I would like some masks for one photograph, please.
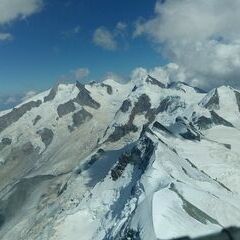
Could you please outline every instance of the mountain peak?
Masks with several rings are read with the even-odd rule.
[[[153,76],[148,75],[145,81],[148,83],[155,85],[161,88],[165,88],[167,86],[155,78],[151,77]]]

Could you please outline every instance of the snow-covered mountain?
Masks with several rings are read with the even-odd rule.
[[[101,83],[79,84],[61,84],[28,100],[13,109],[0,112],[0,240],[104,240],[108,239],[125,240],[146,240],[169,239],[185,236],[195,237],[218,231],[228,226],[240,226],[240,92],[230,87],[225,86],[214,89],[208,93],[180,82],[168,84],[162,79],[156,79],[150,76],[143,76],[124,85],[108,79]]]

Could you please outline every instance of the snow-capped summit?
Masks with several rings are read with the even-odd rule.
[[[240,126],[239,120],[240,114],[240,100],[239,102],[240,97],[240,93],[239,91],[228,86],[221,86],[221,87],[214,89],[207,94],[200,103],[200,106],[204,107],[210,111],[214,112],[222,117],[233,125],[239,128]]]
[[[107,239],[126,240],[146,240],[171,239],[188,235],[194,237],[218,231],[227,226],[240,226],[240,164],[239,160],[240,154],[239,144],[240,134],[240,92],[230,87],[219,87],[207,93],[181,82],[169,83],[168,75],[158,73],[153,76],[141,68],[134,72],[130,82],[123,84],[107,79],[101,83],[77,84],[59,84],[49,90],[32,97],[14,108],[0,113],[0,238],[4,240],[32,239],[39,240],[100,240]]]

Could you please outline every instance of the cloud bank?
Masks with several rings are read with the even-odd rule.
[[[185,80],[191,84],[206,88],[211,88],[223,84],[228,84],[236,87],[240,87],[240,31],[239,25],[240,19],[240,0],[167,0],[163,1],[158,0],[156,4],[154,17],[147,20],[139,20],[136,25],[134,36],[136,37],[144,35],[148,37],[148,39],[156,44],[160,51],[172,61],[177,63],[185,72]]]
[[[41,0],[1,0],[0,3],[0,23],[1,25],[10,23],[11,22],[18,19],[23,19],[41,10],[41,9],[43,5],[43,1]]]

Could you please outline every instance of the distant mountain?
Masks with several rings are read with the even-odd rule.
[[[171,239],[186,236],[195,237],[220,231],[226,227],[240,225],[240,92],[230,87],[222,86],[207,93],[180,82],[167,85],[160,80],[147,75],[144,79],[131,81],[126,84],[120,84],[110,79],[101,83],[81,84],[60,84],[49,90],[35,96],[12,109],[0,113],[0,239],[5,240],[104,240],[108,239],[125,240],[146,240]]]

